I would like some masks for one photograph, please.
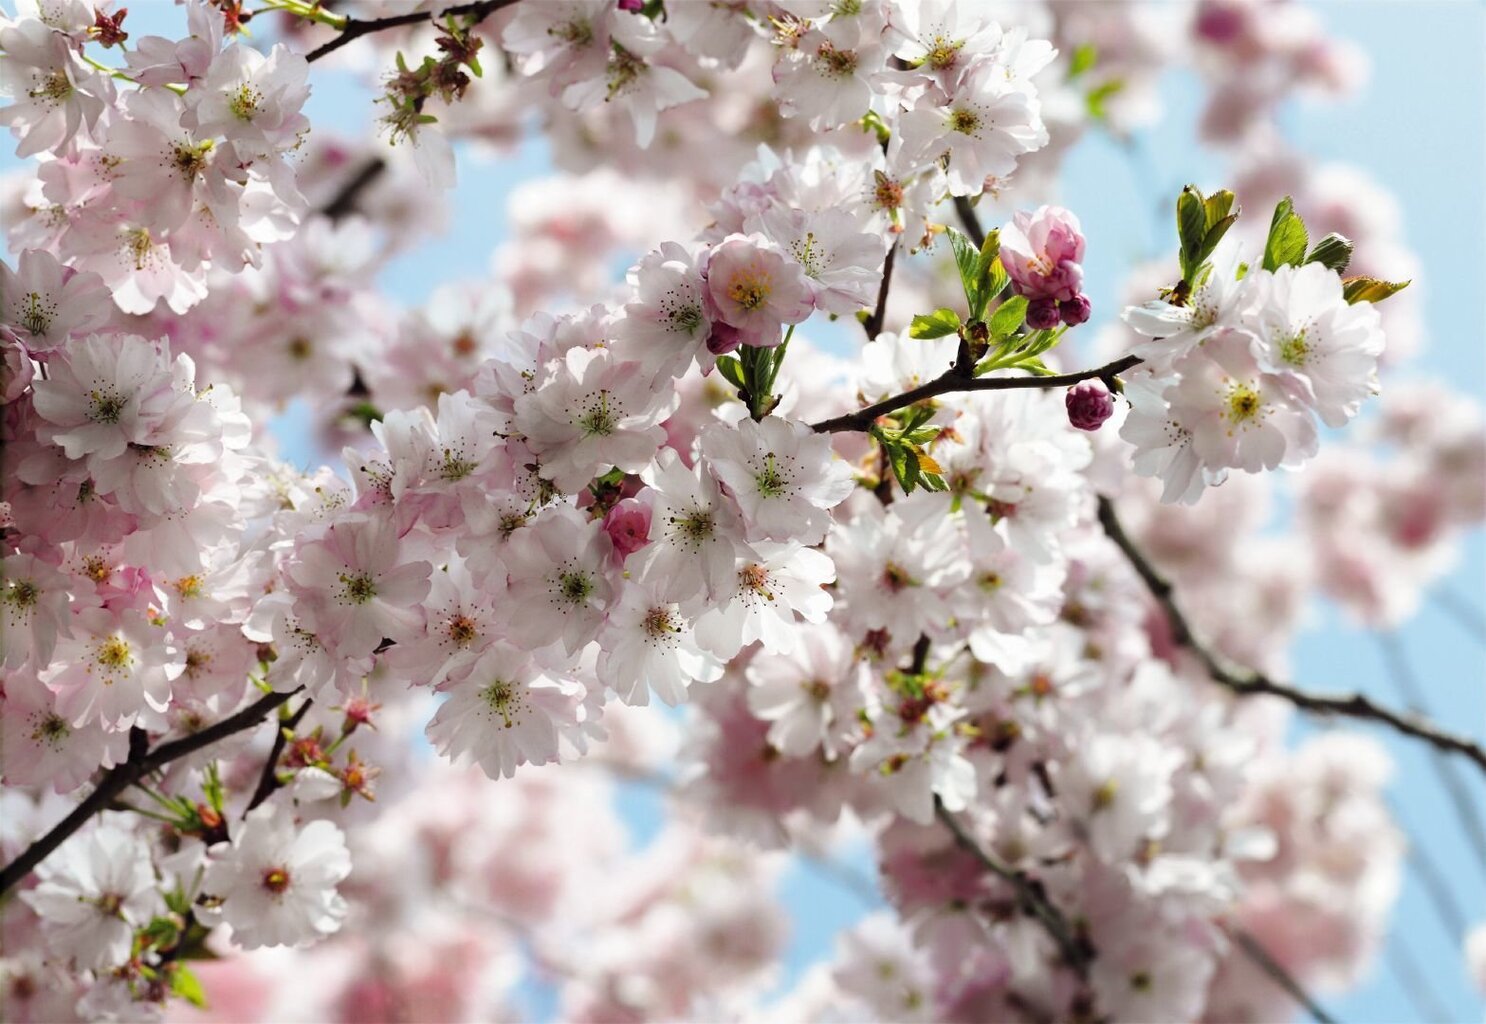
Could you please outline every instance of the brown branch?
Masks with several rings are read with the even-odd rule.
[[[984,243],[985,234],[968,196],[956,196],[954,200],[954,206],[967,236],[978,250]]]
[[[896,252],[898,247],[895,239],[885,258],[883,273],[874,310],[863,323],[868,339],[874,339],[882,332],[885,319],[888,296],[894,268]]]
[[[1229,932],[1231,938],[1248,959],[1289,995],[1302,1005],[1318,1024],[1336,1024],[1336,1020],[1327,1013],[1295,978],[1249,933],[1239,928],[1232,928]]]
[[[386,162],[379,157],[374,157],[359,169],[356,174],[346,181],[332,198],[322,208],[320,212],[332,220],[339,220],[355,212],[357,203],[365,189],[375,182],[386,169]]]
[[[249,706],[222,720],[189,736],[146,750],[143,743],[131,743],[131,753],[128,760],[110,770],[90,795],[65,818],[31,845],[0,871],[0,894],[8,892],[95,814],[104,809],[129,787],[151,772],[229,736],[259,724],[301,688],[289,692],[267,694]]]
[[[1018,896],[1023,909],[1037,919],[1056,944],[1065,962],[1082,978],[1087,980],[1089,968],[1094,952],[1086,941],[1078,936],[1060,910],[1049,900],[1041,889],[1021,872],[1002,862],[980,846],[936,795],[935,800],[935,814],[952,834],[958,846],[973,857],[983,868],[1008,883]]]
[[[388,29],[432,21],[437,22],[451,15],[470,15],[473,19],[472,24],[478,23],[497,10],[512,4],[517,0],[479,0],[451,6],[435,12],[425,10],[381,18],[364,20],[349,18],[336,37],[309,52],[305,57],[308,62],[317,61],[360,37]]]
[[[1142,360],[1132,354],[1099,367],[1071,373],[1048,376],[967,378],[954,368],[927,383],[854,412],[812,424],[816,432],[866,431],[878,417],[929,398],[950,393],[1026,389],[1050,389],[1070,386],[1091,379],[1101,379],[1107,383],[1120,373],[1136,365]]]
[[[1196,637],[1174,597],[1172,585],[1153,565],[1126,534],[1108,497],[1099,497],[1098,519],[1106,534],[1124,554],[1166,615],[1175,642],[1191,652],[1214,682],[1241,696],[1270,695],[1280,697],[1306,712],[1324,716],[1339,716],[1376,723],[1445,751],[1466,757],[1486,772],[1486,749],[1475,741],[1445,731],[1422,717],[1401,713],[1380,705],[1361,693],[1339,694],[1311,693],[1274,680],[1263,673],[1229,664]]]
[[[244,812],[244,816],[261,804],[281,786],[277,773],[277,765],[287,743],[288,737],[310,708],[313,702],[313,698],[306,698],[302,705],[287,719],[280,721],[270,752],[262,770],[259,781]]]

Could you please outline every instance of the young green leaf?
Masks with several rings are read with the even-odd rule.
[[[1411,281],[1392,282],[1366,277],[1354,277],[1343,281],[1344,297],[1349,304],[1355,304],[1359,302],[1380,302],[1407,287]]]
[[[207,1005],[204,990],[199,980],[189,968],[178,962],[170,964],[170,988],[172,993],[198,1008],[204,1009]]]
[[[718,358],[716,362],[717,368],[723,377],[735,387],[741,388],[745,387],[742,365],[735,356],[725,355]]]
[[[1025,320],[1028,302],[1024,296],[1015,295],[1003,302],[993,314],[988,324],[993,339],[1000,342],[1012,336]]]
[[[1293,210],[1293,202],[1287,197],[1277,205],[1264,251],[1263,269],[1273,271],[1284,265],[1299,265],[1304,261],[1308,244],[1308,235],[1303,221]]]
[[[942,337],[955,333],[960,329],[961,323],[959,315],[949,308],[939,308],[932,313],[913,316],[908,333],[911,338],[924,340]]]
[[[1189,281],[1194,277],[1201,262],[1200,254],[1208,229],[1207,216],[1202,193],[1193,185],[1187,185],[1178,197],[1176,210],[1180,250],[1180,259],[1183,278]]]
[[[1330,233],[1316,243],[1304,260],[1305,263],[1319,263],[1340,274],[1345,271],[1350,262],[1354,247],[1352,241],[1338,233]]]

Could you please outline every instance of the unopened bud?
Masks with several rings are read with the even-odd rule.
[[[1070,424],[1079,430],[1096,431],[1113,413],[1114,405],[1112,394],[1101,384],[1090,381],[1075,385],[1066,392],[1065,401]]]
[[[1061,322],[1059,308],[1057,301],[1051,298],[1039,298],[1031,301],[1027,307],[1026,320],[1028,327],[1038,330],[1054,329]]]
[[[1061,302],[1058,307],[1058,312],[1063,323],[1070,327],[1077,326],[1088,321],[1091,314],[1091,304],[1085,295],[1080,294],[1073,299]]]

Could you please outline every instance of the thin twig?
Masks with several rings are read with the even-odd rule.
[[[1336,1019],[1328,1014],[1293,976],[1287,972],[1251,934],[1240,928],[1232,928],[1229,934],[1239,949],[1264,973],[1289,995],[1302,1005],[1318,1024],[1336,1024]]]
[[[1454,762],[1438,749],[1431,749],[1429,753],[1431,764],[1480,864],[1486,867],[1486,826],[1476,799],[1470,793],[1470,784],[1459,772]],[[1394,633],[1378,633],[1377,637],[1389,678],[1410,713],[1423,717],[1429,714],[1428,704],[1421,686],[1409,664],[1399,638]]]
[[[874,310],[863,323],[868,339],[875,339],[882,331],[885,320],[886,310],[898,244],[894,241],[886,256],[880,285]]]
[[[949,393],[1028,389],[1050,389],[1070,386],[1091,379],[1109,380],[1140,362],[1137,356],[1127,356],[1102,366],[1076,372],[1049,376],[967,378],[953,369],[923,385],[854,412],[812,424],[815,432],[865,431],[879,417],[926,399]]]
[[[0,870],[0,894],[9,891],[94,815],[105,808],[130,786],[149,773],[231,735],[258,725],[301,688],[294,691],[268,694],[242,710],[198,732],[147,751],[142,744],[131,743],[131,755],[126,762],[111,769],[87,798],[65,818]]]
[[[1400,938],[1389,942],[1386,949],[1387,961],[1414,1007],[1418,1020],[1448,1022],[1453,1016],[1435,997],[1432,986],[1415,960],[1409,948]]]
[[[935,812],[938,820],[946,826],[959,846],[968,853],[985,869],[1008,883],[1018,896],[1024,910],[1036,918],[1057,945],[1064,960],[1079,976],[1086,979],[1093,952],[1076,934],[1060,910],[1022,873],[1002,862],[980,846],[936,795]]]
[[[1486,644],[1486,616],[1467,598],[1451,587],[1441,585],[1430,594],[1434,600],[1448,616],[1480,643]]]
[[[476,24],[495,11],[512,4],[517,0],[480,0],[447,7],[435,13],[427,10],[374,19],[360,20],[349,17],[337,36],[306,54],[307,63],[317,61],[360,37],[388,29],[432,21],[437,22],[451,15],[470,15]]]
[[[1173,595],[1173,588],[1125,533],[1109,499],[1100,496],[1098,509],[1099,521],[1109,537],[1124,554],[1166,614],[1174,641],[1187,649],[1197,658],[1212,681],[1241,696],[1271,695],[1283,698],[1305,712],[1327,716],[1341,716],[1381,724],[1399,733],[1422,741],[1437,749],[1466,757],[1486,772],[1486,748],[1474,740],[1445,731],[1431,722],[1415,715],[1400,713],[1380,705],[1361,693],[1339,694],[1312,693],[1274,680],[1260,672],[1232,666],[1197,639]]]
[[[386,162],[379,157],[375,157],[364,165],[353,177],[349,179],[321,210],[324,215],[332,220],[339,220],[355,211],[357,202],[364,190],[374,182],[386,169]]]
[[[313,704],[313,698],[306,698],[302,704],[291,716],[279,722],[271,749],[263,768],[257,785],[244,812],[244,816],[267,800],[281,785],[277,773],[277,765],[285,747],[289,736]]]
[[[954,200],[954,206],[967,236],[978,250],[985,243],[985,232],[971,203],[968,196],[956,196]]]

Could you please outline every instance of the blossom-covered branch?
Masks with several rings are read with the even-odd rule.
[[[269,693],[239,711],[188,736],[145,750],[142,744],[133,744],[128,760],[108,771],[89,795],[60,822],[31,844],[0,871],[0,894],[6,893],[91,819],[135,783],[170,763],[206,748],[232,735],[256,727],[299,691]]]
[[[429,22],[437,23],[451,16],[467,17],[475,25],[497,10],[511,5],[518,0],[477,0],[434,10],[426,10],[365,20],[347,16],[340,24],[338,35],[307,53],[305,59],[310,62],[317,61],[361,37],[386,30]]]
[[[933,397],[946,394],[1029,389],[1053,389],[1069,387],[1088,380],[1112,381],[1122,372],[1140,363],[1140,358],[1133,356],[1126,356],[1098,367],[1069,373],[1042,376],[973,378],[953,369],[937,378],[917,387],[850,413],[813,423],[811,428],[818,432],[865,431],[880,417]]]
[[[1486,747],[1464,736],[1453,734],[1418,716],[1400,713],[1381,706],[1362,693],[1338,694],[1313,693],[1272,679],[1264,673],[1236,668],[1197,638],[1176,600],[1173,586],[1150,562],[1125,532],[1110,499],[1100,496],[1098,510],[1099,521],[1106,534],[1125,555],[1165,613],[1175,642],[1192,652],[1213,681],[1241,696],[1269,695],[1281,698],[1305,711],[1324,716],[1338,716],[1373,722],[1425,743],[1434,748],[1465,757],[1486,772]]]

